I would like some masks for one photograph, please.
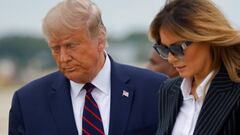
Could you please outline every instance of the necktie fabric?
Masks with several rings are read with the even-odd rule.
[[[86,83],[83,88],[84,89],[86,89],[85,101],[83,113],[82,122],[82,135],[104,135],[104,131],[102,121],[99,110],[98,106],[95,101],[91,94],[92,90],[96,87],[90,83]]]

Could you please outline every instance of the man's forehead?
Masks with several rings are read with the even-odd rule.
[[[50,44],[63,44],[71,40],[76,40],[76,41],[81,39],[81,34],[73,33],[72,34],[66,35],[52,36],[49,37],[48,42]]]
[[[64,35],[66,36],[60,35],[62,36],[51,35],[48,39],[49,44],[59,44],[63,43],[68,40],[72,38],[74,36],[72,35]]]

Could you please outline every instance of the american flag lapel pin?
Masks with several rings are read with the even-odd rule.
[[[123,90],[122,95],[122,96],[127,97],[129,97],[129,92],[125,90]]]

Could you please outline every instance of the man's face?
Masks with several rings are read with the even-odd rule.
[[[169,76],[169,77],[173,77],[178,75],[177,71],[175,69],[172,65],[168,63],[168,61],[163,59],[159,56],[155,50],[153,50],[152,53],[151,57],[149,61],[148,68],[151,70],[158,72],[163,73]]]
[[[87,29],[88,28],[84,28],[80,30],[71,34],[64,34],[64,36],[60,35],[52,34],[52,35],[49,39],[49,46],[52,52],[52,54],[55,60],[60,71],[69,79],[75,82],[80,83],[85,83],[89,82],[93,79],[94,79],[97,74],[101,69],[104,63],[105,58],[104,56],[105,40],[106,39],[101,36],[91,37]]]

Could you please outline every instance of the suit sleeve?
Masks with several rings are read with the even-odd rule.
[[[14,96],[13,96],[11,108],[9,114],[9,124],[8,135],[25,135],[25,129],[23,120],[22,113],[20,105],[19,96],[18,98],[18,94],[19,93],[15,92]]]

